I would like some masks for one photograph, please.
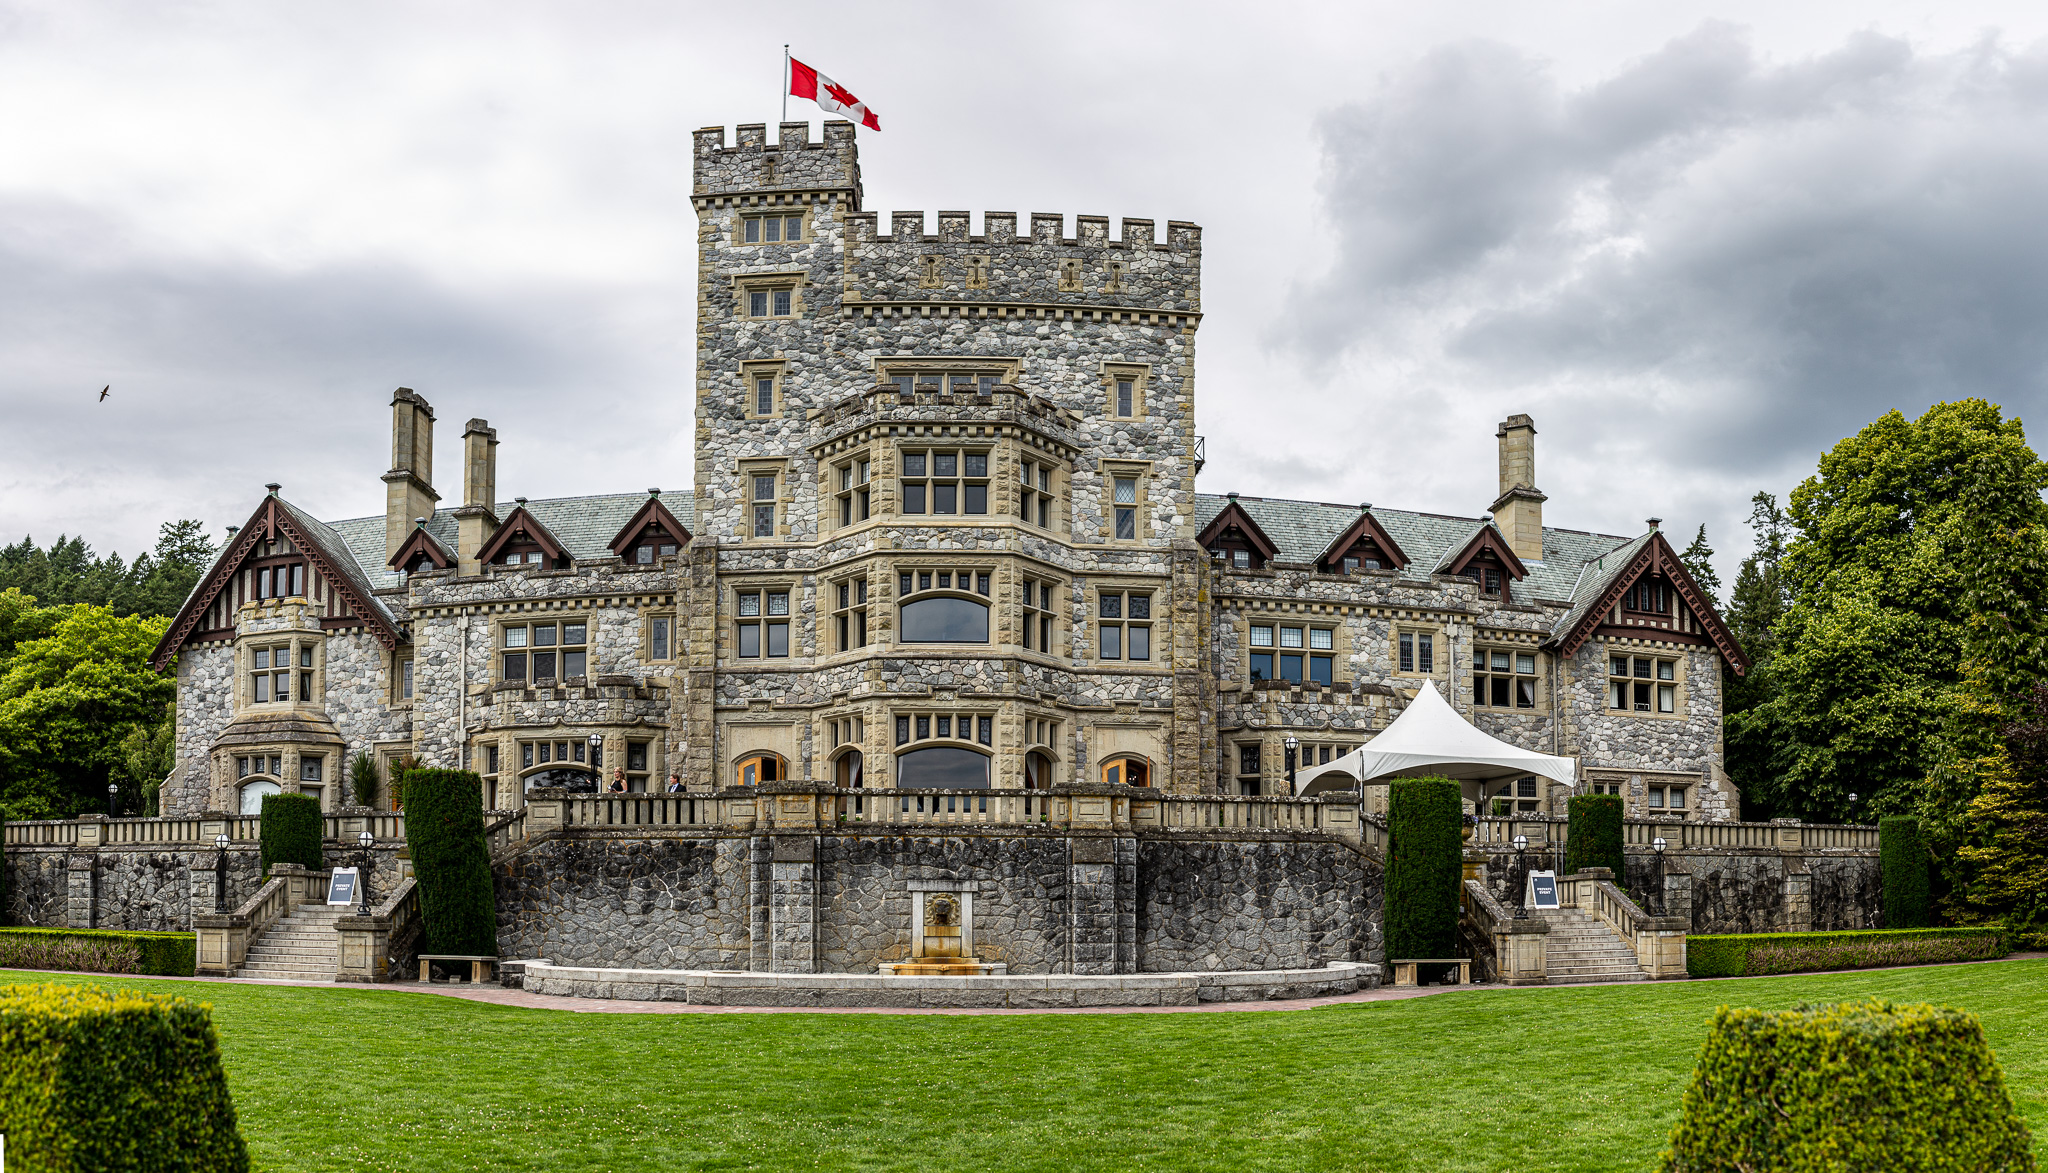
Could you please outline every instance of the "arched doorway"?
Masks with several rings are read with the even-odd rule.
[[[754,786],[761,783],[781,780],[786,777],[785,762],[779,755],[767,752],[757,752],[741,758],[735,768],[735,784],[741,786]]]
[[[1108,759],[1102,766],[1102,781],[1111,785],[1122,784],[1140,787],[1150,786],[1150,764],[1144,759],[1133,755]]]
[[[1052,759],[1043,752],[1034,751],[1026,755],[1025,764],[1025,788],[1036,790],[1049,789],[1052,784],[1054,770]]]
[[[864,785],[864,756],[860,750],[850,749],[841,753],[834,761],[834,783],[843,788],[856,788]]]

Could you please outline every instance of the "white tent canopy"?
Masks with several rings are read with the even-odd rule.
[[[1350,788],[1360,782],[1388,776],[1436,775],[1463,780],[1480,780],[1537,775],[1571,786],[1575,780],[1575,760],[1526,750],[1487,735],[1465,720],[1442,698],[1432,683],[1425,683],[1412,702],[1386,729],[1359,748],[1326,764],[1296,772],[1296,795]]]

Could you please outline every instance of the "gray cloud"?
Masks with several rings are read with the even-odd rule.
[[[1328,112],[1320,124],[1327,165],[1322,201],[1334,239],[1328,270],[1302,283],[1272,342],[1330,387],[1360,387],[1393,403],[1387,417],[1424,430],[1492,410],[1533,410],[1546,432],[1545,461],[1566,484],[1627,486],[1621,501],[1597,492],[1579,507],[1602,527],[1629,527],[1650,507],[1710,520],[1725,547],[1751,487],[1778,487],[1810,468],[1814,453],[1886,410],[1975,394],[2036,417],[2048,390],[2048,244],[2039,216],[2048,203],[2048,54],[1987,38],[1957,53],[1926,54],[1899,40],[1859,33],[1829,53],[1778,63],[1761,57],[1737,28],[1709,23],[1605,78],[1575,89],[1560,85],[1536,59],[1485,41],[1445,45],[1387,76],[1371,99]],[[1416,396],[1416,384],[1456,389]]]

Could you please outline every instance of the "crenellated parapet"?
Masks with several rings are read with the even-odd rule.
[[[822,197],[858,209],[862,192],[854,125],[848,121],[835,120],[824,123],[822,141],[811,142],[809,122],[781,122],[777,143],[768,143],[766,123],[737,125],[735,141],[728,146],[724,126],[698,129],[693,136],[693,198],[701,210],[733,203],[808,202]]]
[[[970,212],[939,211],[936,233],[927,233],[923,211],[899,211],[891,214],[888,234],[881,233],[878,213],[856,211],[845,216],[846,301],[872,303],[950,301],[1052,305],[1082,304],[1199,312],[1201,231],[1195,224],[1169,220],[1164,241],[1157,239],[1154,220],[1125,217],[1113,236],[1109,216],[1076,215],[1074,236],[1065,235],[1065,216],[1051,213],[1032,213],[1021,236],[1015,212],[984,212],[982,234],[972,234]]]

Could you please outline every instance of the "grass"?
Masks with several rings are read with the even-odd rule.
[[[1945,967],[1595,988],[1482,991],[1291,1012],[1087,1016],[621,1015],[514,1009],[396,990],[314,989],[153,981],[133,984],[212,1001],[242,1126],[260,1170],[371,1170],[1244,1170],[1533,1171],[1650,1169],[1669,1133],[1710,1013],[1723,1002],[1770,1008],[1864,996],[1957,1005],[1979,1014],[2043,1155],[2048,1152],[2048,962],[2028,960]],[[0,970],[0,982],[53,980],[53,975]]]

